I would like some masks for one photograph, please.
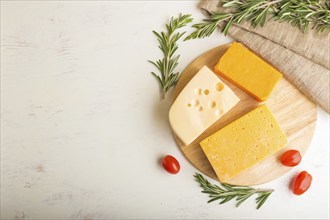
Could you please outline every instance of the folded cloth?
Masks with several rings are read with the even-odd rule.
[[[237,25],[233,25],[229,30],[228,34],[248,47],[255,52],[281,72],[285,77],[303,93],[330,114],[330,35],[328,30],[323,33],[318,33],[311,29],[304,33],[300,29],[285,22],[271,21],[267,21],[264,27],[258,27],[254,28],[247,22]],[[214,12],[224,11],[218,0],[202,0],[200,7],[209,13]]]

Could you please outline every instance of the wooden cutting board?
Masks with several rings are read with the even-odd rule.
[[[285,148],[261,162],[243,171],[233,178],[228,181],[228,183],[238,185],[256,185],[271,181],[283,175],[291,169],[282,165],[279,161],[280,154],[289,149],[298,149],[302,155],[304,155],[312,139],[315,128],[317,116],[317,112],[316,105],[310,101],[283,77],[276,86],[271,96],[266,102],[267,106],[271,109],[276,119],[288,138],[288,144]],[[178,145],[188,160],[200,171],[213,179],[219,180],[199,144],[202,140],[218,130],[261,104],[229,82],[219,76],[235,93],[241,100],[237,105],[202,134],[192,143],[186,146],[174,135]],[[183,72],[174,90],[174,100],[190,80],[199,70],[204,64],[212,70],[220,58],[225,52],[229,48],[230,44],[226,44],[215,48],[203,54],[192,62]]]

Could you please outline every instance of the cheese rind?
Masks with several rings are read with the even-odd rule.
[[[266,105],[262,105],[239,118],[235,121],[229,124],[212,135],[202,141],[200,144],[209,161],[218,177],[221,182],[225,182],[232,178],[244,170],[258,163],[283,148],[287,143],[287,138],[269,109]]]
[[[177,137],[186,145],[192,143],[195,139],[239,102],[239,99],[229,87],[222,82],[216,74],[211,71],[208,67],[204,66],[200,70],[183,89],[171,107],[169,114],[169,120],[172,128]]]
[[[236,42],[234,42],[226,52],[220,59],[216,65],[214,69],[215,72],[230,81],[243,90],[259,101],[264,101],[268,99],[270,95],[277,83],[282,77],[282,74],[274,68],[252,52],[241,44]]]

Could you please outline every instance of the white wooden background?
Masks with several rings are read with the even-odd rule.
[[[197,21],[204,17],[197,7],[197,1],[1,1],[1,219],[8,219],[208,219],[231,219],[300,218],[329,219],[329,115],[319,109],[317,128],[310,148],[300,165],[284,176],[260,187],[274,188],[275,192],[258,212],[252,198],[237,209],[232,202],[221,206],[216,203],[207,204],[207,196],[201,193],[193,178],[196,169],[187,161],[175,144],[167,119],[170,100],[160,102],[157,83],[150,73],[154,68],[145,61],[161,57],[156,40],[150,31],[164,28],[163,24],[171,16],[190,12]],[[205,51],[232,40],[217,33],[208,39],[191,41],[180,44],[181,59],[178,69],[182,70],[196,57]],[[299,197],[292,195],[288,187],[291,178],[304,168],[314,176],[313,185],[307,193]],[[166,154],[173,154],[180,162],[183,170],[177,175],[171,175],[165,172],[159,164],[159,159]]]

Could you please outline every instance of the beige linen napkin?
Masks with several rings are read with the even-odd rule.
[[[241,42],[258,54],[280,71],[293,84],[302,92],[326,111],[330,114],[330,37],[329,32],[320,34],[311,29],[304,33],[298,28],[284,22],[270,21],[262,28],[260,27],[254,28],[247,22],[239,25],[235,25],[229,30],[229,34],[236,40]],[[201,2],[201,8],[208,12],[221,11],[223,10],[219,4],[219,0],[205,0]]]

